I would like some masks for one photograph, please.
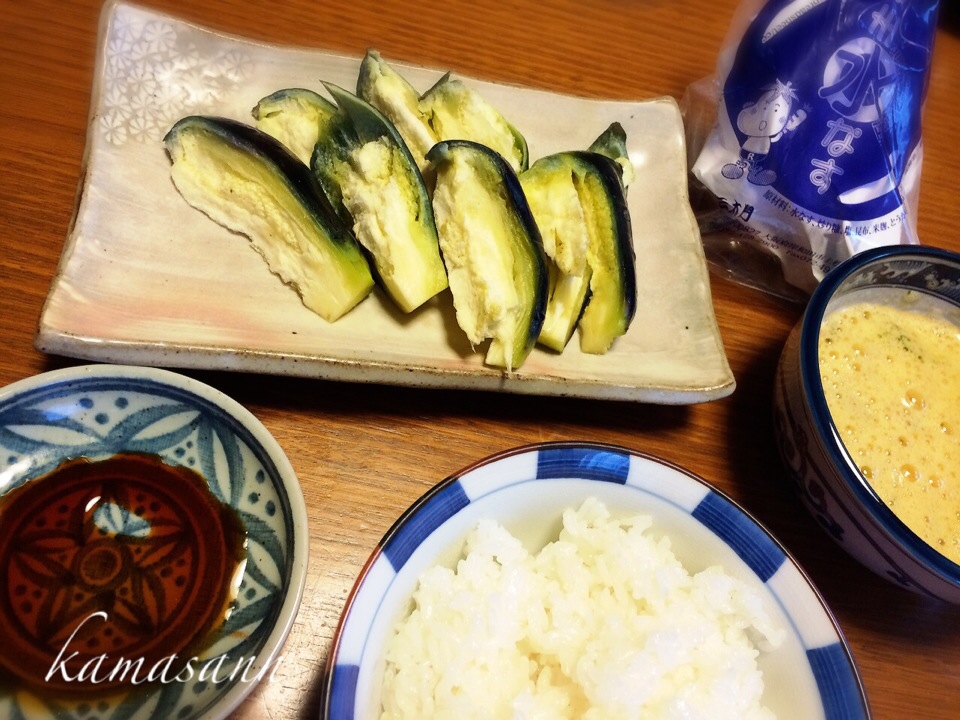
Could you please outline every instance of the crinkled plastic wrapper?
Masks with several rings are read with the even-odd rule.
[[[834,266],[862,250],[883,245],[917,243],[916,215],[922,154],[921,115],[936,25],[937,1],[785,0],[743,0],[734,18],[714,77],[691,86],[683,102],[694,179],[692,196],[712,268],[736,280],[786,297],[804,298]]]

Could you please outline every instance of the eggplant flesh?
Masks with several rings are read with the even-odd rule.
[[[540,159],[527,171],[520,175],[519,179],[541,233],[545,252],[564,275],[579,275],[585,271],[590,237],[583,211],[581,194],[578,189],[577,177],[585,174],[589,170],[570,153],[560,153]]]
[[[491,339],[485,358],[487,365],[505,368],[508,372],[520,368],[532,349],[543,325],[547,294],[547,272],[540,234],[515,174],[502,157],[487,147],[470,141],[454,140],[439,143],[426,155],[436,173],[433,201],[442,251],[447,270],[458,324],[474,346]]]
[[[309,169],[276,139],[246,124],[218,117],[190,116],[179,120],[163,138],[171,163],[171,180],[188,203],[221,225],[246,236],[274,273],[298,291],[305,306],[331,322],[348,312],[370,293],[374,283],[367,261],[348,228],[337,217]]]
[[[309,165],[313,150],[320,136],[327,134],[327,126],[336,119],[337,108],[334,104],[314,91],[301,88],[287,88],[275,92],[261,99],[253,109],[252,114],[256,121],[256,128],[274,137],[287,147],[305,164]]]
[[[419,94],[407,80],[382,59],[378,52],[369,49],[361,63],[357,86],[357,95],[384,114],[395,126],[406,144],[418,167],[422,170],[426,165],[425,155],[437,141],[427,122],[426,118],[419,108]]]
[[[550,269],[548,302],[543,326],[538,339],[538,343],[557,352],[562,352],[570,340],[580,319],[588,297],[592,270],[587,266],[581,274],[571,275],[564,274],[548,260]]]
[[[317,142],[310,164],[335,207],[351,224],[354,234],[370,255],[377,275],[389,296],[403,312],[411,312],[447,287],[447,278],[440,251],[430,198],[421,174],[407,147],[389,119],[363,100],[340,88],[327,84],[340,110],[340,116],[327,135]]]
[[[544,324],[537,343],[561,353],[572,336],[582,311],[589,287],[590,271],[587,261],[590,238],[578,189],[576,163],[573,155],[562,153],[541,159],[519,177],[522,186],[541,234],[548,265],[548,301]]]
[[[437,140],[465,139],[489,147],[502,156],[517,174],[528,168],[529,162],[528,146],[524,137],[504,116],[478,93],[463,82],[447,74],[421,97],[419,107]]]

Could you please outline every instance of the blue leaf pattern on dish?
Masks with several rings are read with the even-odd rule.
[[[92,377],[47,386],[0,401],[0,494],[53,470],[67,459],[82,457],[101,459],[124,451],[159,455],[168,464],[190,466],[206,478],[213,494],[236,510],[248,535],[247,559],[240,593],[217,641],[218,652],[229,657],[218,676],[229,676],[232,664],[261,650],[289,591],[292,570],[288,558],[293,546],[293,520],[287,495],[276,467],[254,437],[222,408],[179,388],[140,378]],[[200,679],[198,664],[192,681],[163,683],[145,692],[142,686],[127,696],[96,702],[98,718],[113,720],[170,717],[186,719],[202,717],[225,693],[240,682],[239,677],[219,684]],[[120,508],[107,505],[98,510],[93,521],[110,532],[134,535],[150,531],[145,522]],[[89,717],[91,703],[33,698],[61,718]],[[18,694],[0,690],[0,717],[24,717]]]

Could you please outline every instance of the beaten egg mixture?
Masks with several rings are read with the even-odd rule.
[[[960,564],[960,327],[946,319],[882,304],[860,303],[835,311],[824,320],[819,343],[820,372],[828,406],[844,445],[873,489],[909,528],[946,557]]]

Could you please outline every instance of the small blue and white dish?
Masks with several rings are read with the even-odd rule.
[[[468,532],[482,517],[496,520],[534,552],[558,537],[562,512],[592,497],[604,503],[616,516],[648,515],[657,531],[669,537],[674,554],[691,574],[717,564],[757,588],[769,615],[785,630],[786,638],[778,648],[762,653],[758,663],[764,678],[763,704],[781,718],[868,719],[868,704],[855,662],[836,622],[817,590],[784,548],[736,503],[695,475],[655,457],[609,445],[574,443],[548,443],[523,447],[490,457],[439,483],[412,505],[386,534],[366,564],[349,597],[329,655],[322,713],[325,720],[366,720],[380,717],[380,688],[385,666],[384,648],[397,622],[410,610],[410,597],[424,571],[438,564],[454,566]]]
[[[892,246],[863,251],[831,271],[813,293],[801,320],[788,337],[779,364],[775,387],[775,429],[781,456],[800,496],[812,516],[844,550],[884,579],[921,595],[960,604],[960,567],[922,540],[902,522],[869,485],[847,451],[829,411],[820,373],[819,342],[822,323],[830,311],[860,298],[887,302],[908,290],[920,302],[911,302],[915,312],[938,305],[960,309],[960,255],[933,247],[917,246]]]
[[[236,708],[259,681],[271,674],[298,609],[304,586],[308,553],[307,517],[301,489],[288,459],[265,427],[248,411],[216,389],[177,373],[142,367],[91,365],[44,373],[0,388],[0,635],[5,648],[0,666],[0,718],[223,718]],[[34,669],[56,650],[57,656],[46,675]],[[216,567],[219,590],[207,586]],[[224,552],[227,533],[234,537],[230,552]]]

